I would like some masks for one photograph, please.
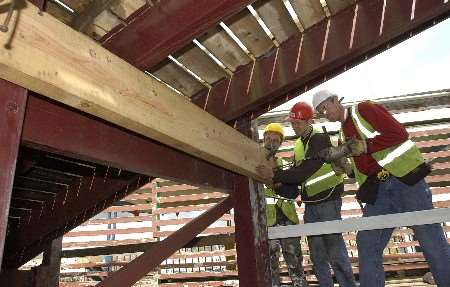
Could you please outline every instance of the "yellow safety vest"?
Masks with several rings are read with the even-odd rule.
[[[314,196],[322,192],[330,189],[342,183],[343,181],[343,175],[337,175],[332,168],[331,164],[324,163],[319,170],[318,170],[306,180],[303,186],[308,197]],[[299,137],[295,144],[294,151],[294,155],[296,166],[300,165],[305,158],[305,156],[309,147],[309,140],[305,148],[303,141]],[[310,137],[312,137],[314,134],[321,133],[321,131],[313,130]]]
[[[407,140],[402,143],[371,154],[371,155],[377,162],[380,166],[396,177],[403,177],[423,163],[425,162],[420,151],[412,140]],[[355,105],[350,108],[350,115],[358,133],[363,140],[365,140],[373,138],[380,134],[358,113],[358,105]],[[357,168],[353,158],[351,158],[356,180],[360,186],[364,183],[367,178],[368,177]],[[341,128],[340,136],[342,142],[345,142],[345,137]]]
[[[299,221],[295,207],[294,200],[285,198],[275,194],[275,191],[271,188],[265,188],[266,202],[266,208],[267,226],[273,226],[276,224],[277,214],[277,206],[289,220],[298,225]],[[277,167],[283,167],[286,163],[280,158],[278,158],[277,163]]]

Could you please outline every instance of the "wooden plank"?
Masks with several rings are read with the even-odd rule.
[[[203,51],[199,47],[192,43],[191,43],[173,56],[185,66],[201,78],[210,84],[212,84],[227,76],[226,71],[217,64]]]
[[[144,252],[157,242],[151,242],[139,243],[138,244],[139,240],[123,240],[131,243],[119,245],[120,241],[115,240],[106,242],[107,243],[112,243],[107,246],[103,247],[90,248],[86,248],[74,250],[66,250],[62,252],[62,257],[67,258],[78,257],[93,256],[113,254],[118,254],[140,252]],[[220,245],[225,244],[234,243],[234,234],[227,235],[213,235],[196,237],[184,246],[183,248],[187,248],[207,246],[215,245],[220,244]],[[73,245],[70,247],[74,247]],[[130,242],[134,241],[133,243]]]
[[[333,15],[351,5],[355,3],[357,1],[355,0],[326,0],[326,2],[331,14]]]
[[[206,87],[180,67],[171,61],[167,60],[160,65],[158,67],[151,71],[151,73],[161,80],[166,83],[180,92],[184,95],[190,97],[202,90]]]
[[[103,10],[100,14],[96,16],[91,25],[89,25],[85,28],[86,34],[93,38],[97,40],[101,39],[104,35],[110,31],[115,27],[121,24],[123,22],[116,15],[112,13],[108,10]]]
[[[248,64],[251,60],[248,56],[230,36],[222,29],[218,27],[214,27],[197,39],[229,69],[234,72],[238,67],[243,66]]]
[[[98,0],[92,2],[83,12],[77,15],[74,18],[71,24],[72,27],[77,30],[82,32],[86,30],[94,21],[98,16],[112,5],[116,0]]]
[[[109,52],[81,34],[67,27],[48,14],[40,16],[36,7],[30,5],[21,11],[21,19],[16,26],[15,33],[21,37],[13,37],[12,47],[9,51],[2,46],[0,53],[0,77],[11,81],[53,99],[113,123],[222,167],[247,176],[257,178],[256,166],[265,162],[263,150],[253,141],[172,91],[164,85],[141,72],[123,60]],[[0,33],[0,43],[7,43],[10,33]],[[28,61],[22,61],[30,55],[34,57]]]
[[[277,41],[281,43],[285,41],[292,36],[299,33],[298,29],[281,0],[264,0],[266,1],[256,2],[254,5],[255,10],[257,11],[259,15],[272,33]]]
[[[113,3],[113,4],[110,9],[116,15],[123,20],[127,18],[133,13],[146,4],[146,0],[120,0]]]
[[[325,18],[325,14],[321,4],[319,0],[290,0],[294,10],[299,18],[300,21],[304,29],[306,29],[316,24]]]
[[[255,17],[246,9],[226,22],[225,23],[239,39],[255,57],[259,57],[263,55],[267,52],[273,47],[273,43],[269,37],[264,31],[257,21]]]
[[[71,13],[67,10],[63,8],[59,5],[52,1],[47,1],[46,6],[46,12],[50,14],[62,22],[68,25],[72,22],[74,18],[74,14]]]

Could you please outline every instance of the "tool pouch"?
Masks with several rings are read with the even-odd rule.
[[[369,176],[366,180],[359,188],[356,194],[356,199],[361,201],[361,202],[369,204],[373,204],[376,202],[379,186],[379,181],[376,175],[372,175],[374,176]]]
[[[431,173],[432,169],[431,165],[430,164],[425,162],[420,165],[412,171],[410,172],[406,175],[402,177],[397,177],[401,182],[407,185],[412,186],[414,185]]]

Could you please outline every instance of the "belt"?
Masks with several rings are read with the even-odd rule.
[[[383,181],[383,182],[387,180],[389,178],[390,174],[389,172],[383,169],[382,170],[378,172],[376,176],[379,181]]]

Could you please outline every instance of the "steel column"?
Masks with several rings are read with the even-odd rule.
[[[379,0],[362,0],[305,31],[301,36],[292,38],[281,44],[279,48],[275,49],[236,72],[231,79],[226,79],[215,84],[210,91],[203,91],[194,97],[194,102],[215,116],[227,122],[237,119],[244,115],[255,117],[288,100],[335,76],[400,42],[449,17],[450,11],[450,2],[421,0],[387,1],[385,9],[383,7],[385,1]],[[277,52],[278,54],[276,63],[274,67]],[[271,73],[274,68],[273,78]]]
[[[72,109],[47,101],[32,93],[29,102],[25,119],[23,135],[22,139],[24,144],[31,147],[85,160],[134,172],[177,181],[199,186],[212,187],[227,190],[232,190],[231,173],[223,169],[130,132],[77,112]]]
[[[118,271],[117,271],[95,286],[102,287],[122,287],[131,286],[160,264],[177,250],[184,246],[210,225],[220,218],[223,214],[232,208],[233,202],[232,196],[229,196],[215,206],[196,218],[168,237],[152,246],[140,256],[126,265]],[[241,285],[244,286],[253,286],[251,285]]]
[[[264,192],[261,185],[243,176],[236,175],[234,181],[234,194],[235,236],[237,255],[237,259],[239,278],[239,285],[244,286],[267,287],[271,286],[271,276],[266,215],[265,207],[266,205]],[[238,129],[242,131],[248,136],[257,137],[257,126],[253,124],[253,129],[250,129],[250,120],[241,119],[238,124]]]
[[[223,0],[219,1],[201,0],[166,0],[164,1],[159,1],[152,6],[145,5],[124,21],[127,22],[115,28],[102,39],[102,45],[109,50],[140,69],[147,69],[159,63],[170,54],[180,49],[202,33],[226,18],[240,11],[256,0]]]
[[[8,218],[11,195],[16,165],[17,158],[21,135],[27,97],[27,90],[4,80],[0,79],[0,168],[0,201],[0,271],[2,261],[6,235],[7,231]]]

